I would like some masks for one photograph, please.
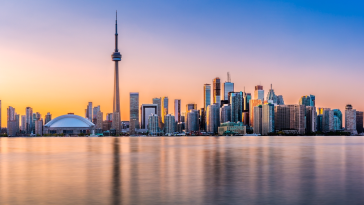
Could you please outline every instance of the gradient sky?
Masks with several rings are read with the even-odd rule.
[[[212,82],[213,78],[220,77],[223,83],[226,79],[226,73],[230,72],[237,91],[244,90],[253,93],[254,86],[260,83],[264,86],[265,96],[271,83],[276,94],[283,95],[286,104],[297,104],[302,95],[315,94],[317,107],[339,108],[343,111],[346,104],[350,103],[358,110],[364,110],[364,96],[360,94],[363,85],[364,45],[364,1],[316,1],[306,0],[284,1],[177,0],[79,1],[2,1],[0,8],[0,98],[2,102],[2,126],[6,125],[6,107],[11,106],[15,107],[18,114],[25,115],[25,107],[29,106],[44,116],[49,111],[54,117],[71,112],[83,116],[88,101],[100,106],[104,113],[112,112],[113,74],[113,64],[110,58],[114,48],[114,36],[115,10],[118,10],[119,22],[119,45],[123,58],[120,64],[120,81],[122,120],[129,120],[129,92],[140,92],[140,103],[152,103],[152,98],[166,96],[170,98],[169,110],[173,110],[173,99],[182,99],[182,112],[186,103],[197,103],[199,109],[203,104],[203,84]]]

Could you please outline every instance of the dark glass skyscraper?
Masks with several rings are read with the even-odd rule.
[[[220,77],[219,79],[218,77],[213,80],[213,102],[214,104],[218,104],[218,106],[220,106],[221,98],[221,88]]]

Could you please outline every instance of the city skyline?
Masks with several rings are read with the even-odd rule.
[[[346,104],[351,104],[358,110],[364,110],[362,103],[364,99],[358,95],[355,88],[360,86],[362,60],[359,55],[362,51],[363,38],[357,36],[362,28],[363,14],[351,11],[351,18],[333,8],[311,13],[283,3],[275,3],[273,7],[284,11],[282,16],[277,16],[278,25],[290,34],[279,37],[276,29],[271,36],[248,36],[262,31],[250,31],[244,36],[232,36],[233,41],[225,40],[228,35],[221,32],[202,41],[201,36],[213,28],[209,21],[201,17],[196,19],[206,24],[204,29],[188,32],[183,40],[184,46],[177,41],[184,35],[177,34],[180,29],[175,25],[191,29],[197,26],[190,18],[183,20],[179,19],[190,9],[173,15],[177,21],[176,25],[160,19],[172,14],[163,11],[155,20],[160,20],[157,29],[153,30],[142,22],[147,17],[143,16],[131,21],[134,16],[121,5],[121,33],[120,48],[124,55],[120,78],[121,120],[129,120],[129,92],[136,92],[140,93],[140,104],[149,104],[153,98],[167,96],[172,103],[176,99],[181,99],[181,113],[186,112],[185,105],[190,103],[197,104],[198,109],[203,107],[203,84],[213,84],[213,79],[219,77],[222,84],[227,81],[225,77],[227,72],[231,73],[234,90],[239,93],[246,86],[246,92],[254,95],[254,86],[262,84],[267,94],[270,83],[274,85],[274,90],[283,96],[286,104],[297,104],[301,96],[312,94],[317,97],[316,107],[321,107],[344,110]],[[38,11],[37,15],[27,17],[30,11],[26,4],[20,7],[21,13],[16,17],[11,13],[12,3],[7,1],[1,9],[3,31],[0,35],[1,46],[0,51],[0,89],[2,105],[2,128],[7,125],[5,109],[10,106],[14,107],[19,115],[25,115],[25,108],[29,107],[45,116],[49,111],[55,117],[71,112],[84,117],[84,106],[88,101],[101,106],[104,113],[112,113],[113,66],[110,62],[110,48],[114,43],[111,35],[115,27],[110,20],[114,18],[114,6],[101,9],[97,14],[90,12],[98,5],[94,1],[88,10],[78,13],[67,8],[67,3],[62,4],[60,11],[70,11],[70,18],[60,12],[41,20],[49,11]],[[301,30],[284,21],[283,16],[298,10],[299,16],[304,14],[321,22],[327,16],[329,31],[306,31],[307,36],[296,33]],[[230,15],[229,14],[216,23],[233,33],[242,33],[241,28],[234,31],[229,21],[239,22]],[[244,4],[231,1],[222,9],[223,15],[232,10],[235,15],[238,9],[245,11]],[[257,50],[247,53],[252,45],[241,48],[233,46],[232,42],[242,45],[249,41],[265,40],[266,45],[258,45]],[[177,73],[181,74],[176,77],[183,83],[187,78],[188,86],[179,86],[174,78]],[[282,48],[278,54],[270,53],[282,40]],[[347,33],[331,36],[328,32],[345,29]],[[171,26],[172,30],[162,37],[157,35],[160,30],[164,31]],[[161,12],[155,7],[142,9],[149,12]],[[216,10],[219,3],[215,3],[206,14]],[[252,3],[245,6],[264,12]],[[50,42],[54,43],[52,52],[46,52]],[[257,26],[261,29],[266,23],[258,20]],[[126,6],[136,9],[133,3],[127,1]],[[316,45],[317,41],[325,36],[327,40]],[[19,50],[27,54],[19,60]],[[198,7],[200,3],[184,3],[188,5]],[[171,4],[165,6],[176,10],[176,5]],[[18,32],[20,28],[25,28],[26,34]],[[191,46],[198,44],[200,48],[193,50]],[[303,27],[314,28],[318,25],[309,26],[304,23]],[[270,52],[259,52],[264,47]],[[250,28],[254,26],[247,22],[243,22]],[[294,47],[290,47],[285,42],[293,43]],[[192,11],[193,17],[199,16],[196,12]],[[174,108],[169,104],[170,114]],[[309,3],[302,8],[311,8]],[[47,2],[45,6],[56,6]],[[303,47],[302,40],[309,45]],[[289,54],[293,50],[298,55]],[[337,50],[328,53],[331,48]],[[77,59],[73,57],[79,51]],[[147,82],[153,86],[145,86]],[[86,30],[88,36],[83,36]],[[335,17],[329,15],[337,13]],[[186,56],[179,56],[183,52]]]

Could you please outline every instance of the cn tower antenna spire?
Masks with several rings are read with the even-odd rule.
[[[117,9],[116,11],[116,15],[115,30],[115,52],[118,52],[118,38],[117,23]]]

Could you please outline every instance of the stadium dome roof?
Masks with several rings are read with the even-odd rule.
[[[77,115],[71,114],[66,114],[68,115],[63,115],[56,118],[52,120],[45,125],[45,127],[56,128],[70,128],[74,127],[81,128],[89,128],[95,126],[94,124],[87,119]]]

